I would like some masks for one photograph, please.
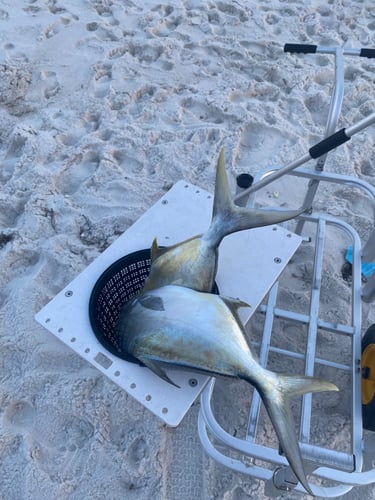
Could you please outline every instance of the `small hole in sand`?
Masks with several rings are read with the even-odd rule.
[[[74,338],[73,336],[70,340],[71,342],[75,342],[76,340],[75,336]]]
[[[162,413],[164,414],[168,413],[168,408],[164,407],[163,409],[162,407]]]
[[[116,377],[120,375],[120,372],[119,371],[115,371],[114,374]]]
[[[45,323],[49,323],[51,320],[52,319],[48,318],[45,320]]]
[[[62,333],[63,332],[63,328],[59,328],[58,331],[58,333]]]
[[[86,348],[84,352],[87,353],[91,352],[90,351],[90,348]]]
[[[152,399],[151,395],[147,395],[145,399],[147,400],[145,401],[150,401]]]
[[[133,382],[130,386],[131,389],[135,389],[136,388],[136,384],[134,383]]]
[[[95,31],[97,30],[99,26],[98,23],[94,22],[92,22],[87,24],[86,23],[86,28],[87,30],[93,32],[91,31]]]

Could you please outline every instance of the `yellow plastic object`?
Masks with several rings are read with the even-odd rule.
[[[362,354],[362,404],[365,405],[369,404],[374,398],[375,394],[375,343],[368,345],[364,350]]]

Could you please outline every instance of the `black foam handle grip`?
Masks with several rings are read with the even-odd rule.
[[[350,139],[350,136],[347,136],[344,128],[326,138],[314,146],[309,149],[309,153],[312,158],[316,159],[334,149],[340,145],[346,142]]]
[[[360,57],[375,58],[375,49],[371,49],[361,48],[360,53]]]
[[[288,43],[284,45],[284,52],[299,53],[316,53],[317,45],[302,44],[298,44]]]

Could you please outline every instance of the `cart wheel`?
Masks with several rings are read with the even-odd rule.
[[[375,323],[369,327],[362,339],[362,407],[363,427],[368,430],[375,431]]]

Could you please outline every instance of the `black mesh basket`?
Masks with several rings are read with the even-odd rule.
[[[104,271],[97,281],[91,293],[89,304],[89,316],[91,325],[95,335],[99,342],[110,352],[123,359],[138,362],[135,358],[121,351],[115,333],[115,326],[122,306],[140,291],[149,272],[151,264],[150,253],[150,249],[144,249],[132,253],[116,261],[108,268]]]
[[[150,249],[144,249],[132,253],[116,261],[104,271],[95,284],[90,297],[89,304],[89,318],[94,333],[99,342],[110,352],[123,359],[141,364],[134,357],[122,351],[121,350],[116,336],[115,327],[121,309],[124,304],[131,299],[140,291],[149,272],[151,264]],[[213,289],[213,293],[219,293],[216,283]]]

